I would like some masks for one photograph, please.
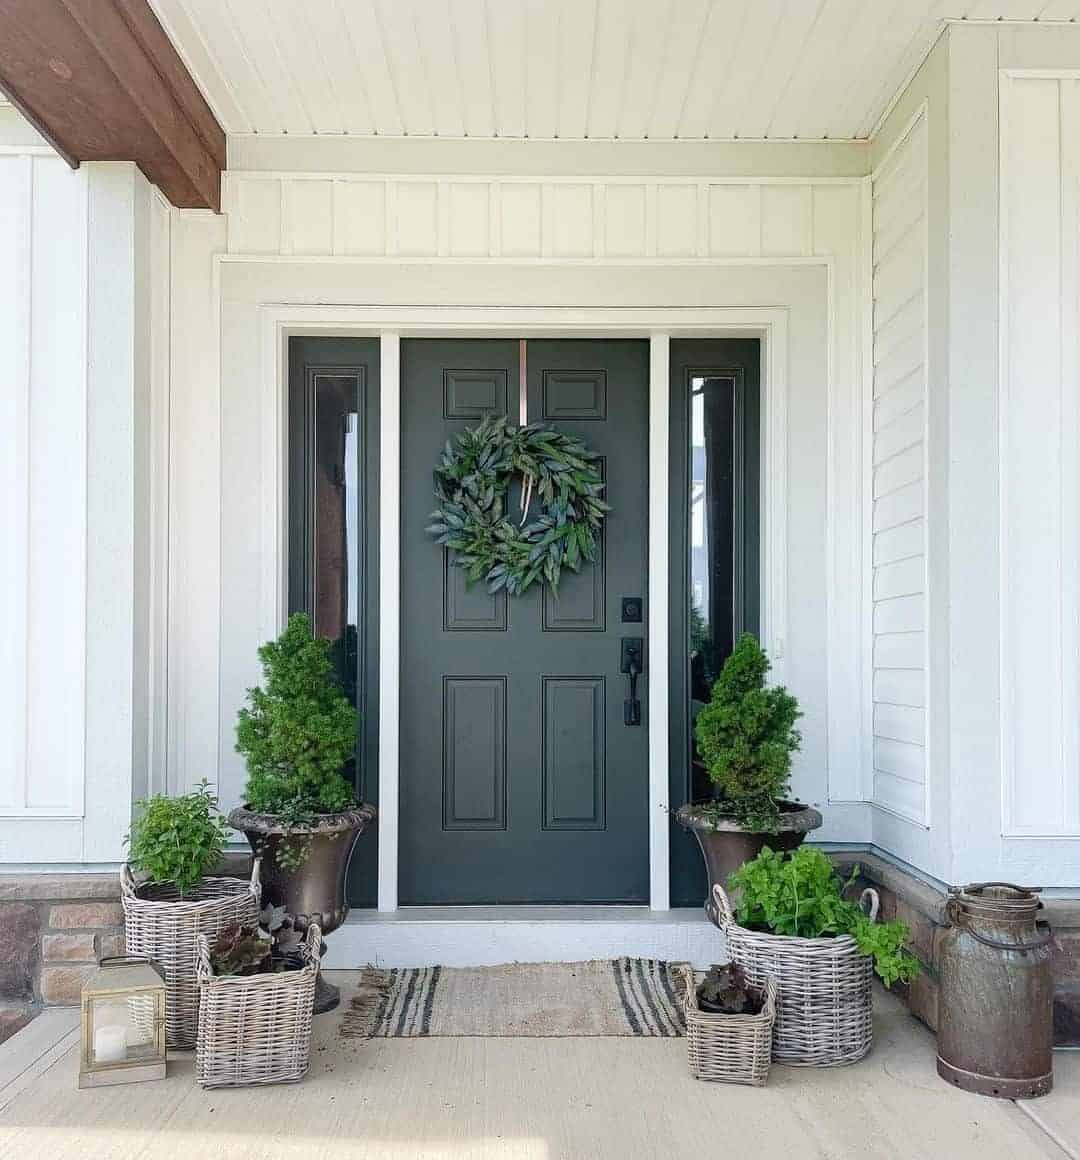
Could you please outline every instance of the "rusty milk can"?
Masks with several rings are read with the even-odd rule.
[[[1050,970],[1051,932],[1047,924],[1036,919],[1041,903],[1036,889],[992,882],[950,888],[946,911],[948,924],[941,934],[937,1074],[952,1084],[975,1093],[1012,1099],[1037,1097],[1050,1092],[1052,1085],[1052,1018],[1053,984]]]

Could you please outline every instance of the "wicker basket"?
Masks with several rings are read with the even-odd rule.
[[[203,932],[213,939],[227,924],[257,922],[260,906],[259,861],[254,860],[250,882],[233,878],[204,878],[193,893],[181,898],[173,886],[166,884],[147,884],[137,887],[130,867],[125,864],[121,871],[121,891],[125,922],[125,944],[127,953],[147,956],[160,964],[165,973],[167,1046],[183,1050],[194,1047],[197,1033],[199,993],[196,975],[196,939]]]
[[[698,1006],[696,978],[691,967],[683,967],[682,972],[685,986],[684,1005],[688,1059],[691,1072],[696,1079],[761,1086],[767,1082],[771,1056],[773,1027],[776,1015],[776,989],[773,981],[768,978],[759,990],[764,999],[761,1012],[754,1015],[712,1013],[703,1011]]]
[[[851,1064],[865,1056],[872,1045],[871,958],[860,953],[852,936],[809,938],[782,936],[750,930],[736,924],[729,897],[718,883],[713,888],[721,930],[726,933],[729,957],[743,967],[749,983],[759,986],[773,978],[777,991],[777,1012],[773,1035],[773,1061],[791,1066],[824,1067]],[[878,901],[875,891],[864,891],[864,899],[869,898],[871,920],[877,917]]]
[[[201,995],[196,1060],[196,1080],[205,1088],[293,1082],[302,1078],[309,1066],[314,994],[320,959],[321,932],[317,923],[309,925],[301,951],[304,965],[301,969],[271,974],[217,977],[213,974],[207,937],[199,936],[198,975]]]

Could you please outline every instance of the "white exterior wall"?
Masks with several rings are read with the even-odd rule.
[[[817,315],[823,363],[815,369],[812,341],[797,333],[789,365],[787,564],[778,583],[787,604],[788,628],[768,643],[807,709],[804,750],[794,779],[799,793],[829,808],[826,838],[851,841],[866,837],[868,783],[862,764],[862,524],[863,262],[869,246],[869,190],[866,178],[752,178],[591,173],[579,162],[559,175],[509,172],[509,163],[483,174],[424,172],[418,163],[396,173],[296,172],[283,169],[280,145],[270,170],[230,171],[225,182],[226,233],[213,217],[181,213],[174,226],[172,434],[169,784],[178,788],[218,775],[225,805],[239,799],[245,773],[232,745],[235,716],[247,686],[260,679],[255,649],[281,623],[278,606],[265,613],[267,579],[280,572],[282,550],[262,525],[275,504],[276,385],[264,348],[266,312],[276,304],[502,306],[653,307],[785,306],[800,311],[799,327]],[[180,335],[220,335],[220,375],[207,345],[196,350]]]
[[[1077,365],[1077,186],[1076,79],[1080,74],[1080,30],[1062,27],[953,25],[897,104],[874,141],[874,165],[881,168],[922,109],[927,129],[926,496],[928,824],[875,807],[874,843],[937,877],[953,882],[1004,878],[1069,889],[1080,886],[1080,728],[1075,699],[1080,663],[1077,603],[1080,478],[1076,452],[1080,398]],[[920,213],[914,190],[903,213]]]
[[[3,550],[0,554],[0,737],[0,864],[112,862],[120,858],[133,795],[149,785],[150,704],[165,691],[150,682],[150,545],[155,532],[146,498],[161,466],[151,441],[159,420],[146,385],[163,320],[151,288],[168,286],[161,237],[172,214],[131,164],[87,165],[73,172],[8,110],[0,110],[0,355],[6,372],[0,398],[0,456]]]
[[[1005,72],[1000,79],[1000,265],[999,468],[1000,556],[1002,831],[1006,838],[1080,838],[1080,428],[1080,285],[1077,265],[1080,230],[1080,69],[1065,73]]]
[[[95,165],[72,174],[16,122],[0,121],[0,343],[15,374],[0,423],[4,526],[13,532],[0,576],[4,624],[0,701],[0,865],[115,861],[134,795],[153,788],[185,789],[207,776],[231,806],[244,783],[232,729],[245,687],[259,678],[255,649],[281,621],[270,594],[286,548],[266,513],[282,510],[275,471],[284,449],[267,318],[285,302],[312,318],[341,306],[686,309],[769,307],[788,317],[785,565],[771,580],[786,614],[766,643],[807,713],[794,790],[827,810],[823,840],[872,843],[940,880],[1010,877],[1080,887],[1080,738],[1077,713],[1080,504],[1077,257],[1079,29],[953,27],[899,99],[869,150],[788,146],[634,147],[485,142],[242,142],[225,185],[226,216],[168,210],[130,165]]]
[[[922,826],[930,821],[927,764],[928,676],[927,651],[927,489],[928,131],[926,107],[922,107],[873,173],[873,360],[871,529],[872,533],[872,634],[873,804]]]

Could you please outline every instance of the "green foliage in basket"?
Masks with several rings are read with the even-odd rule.
[[[887,986],[899,980],[909,983],[920,971],[919,961],[906,949],[911,934],[903,921],[873,922],[857,904],[846,899],[843,892],[853,886],[859,869],[855,867],[848,882],[843,882],[825,854],[811,846],[803,846],[785,855],[767,848],[730,877],[731,887],[740,893],[737,920],[744,927],[767,930],[775,934],[812,938],[833,935],[852,935],[861,953],[872,956],[876,973]]]
[[[354,789],[341,773],[355,751],[357,715],[335,678],[328,641],[314,637],[310,620],[304,613],[291,615],[282,636],[259,649],[265,686],[247,690],[248,707],[240,710],[236,729],[237,751],[245,757],[248,771],[245,800],[250,810],[276,815],[286,829],[303,830],[316,822],[319,814],[343,812],[357,803]],[[286,869],[293,869],[305,859],[309,842],[302,837],[280,843],[276,861]]]
[[[217,809],[217,800],[204,779],[191,794],[174,797],[159,795],[136,802],[138,812],[124,841],[128,848],[128,858],[131,866],[157,884],[172,884],[183,897],[220,863],[229,829]]]
[[[794,726],[800,714],[797,700],[782,686],[765,686],[770,663],[766,654],[752,634],[742,634],[712,687],[711,700],[699,713],[695,723],[695,736],[699,755],[711,780],[718,786],[722,796],[713,808],[716,812],[732,816],[747,830],[770,833],[779,829],[779,801],[788,794],[792,754],[798,750],[802,738]]]

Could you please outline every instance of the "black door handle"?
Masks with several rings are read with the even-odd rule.
[[[620,671],[629,675],[629,696],[624,703],[624,723],[628,726],[641,726],[641,705],[637,695],[637,678],[643,671],[643,639],[639,637],[624,637],[621,641],[621,652]]]

